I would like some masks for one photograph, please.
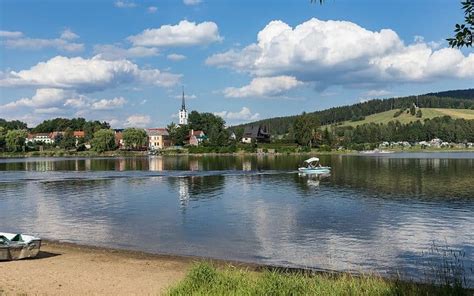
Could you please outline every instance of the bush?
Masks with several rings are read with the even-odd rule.
[[[318,150],[322,152],[330,152],[332,150],[330,146],[326,145],[321,145]]]

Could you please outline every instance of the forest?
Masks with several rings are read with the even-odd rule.
[[[474,109],[474,89],[458,90],[434,93],[418,96],[412,96],[384,99],[376,99],[365,102],[352,105],[336,107],[320,111],[306,113],[315,120],[319,122],[319,125],[326,125],[338,123],[343,121],[352,120],[354,121],[362,119],[366,116],[390,110],[405,109],[409,108],[414,104],[420,108],[440,108],[463,109]],[[232,127],[231,130],[238,130],[250,125],[266,125],[269,129],[272,135],[283,135],[288,133],[298,117],[303,115],[290,116],[271,118]]]

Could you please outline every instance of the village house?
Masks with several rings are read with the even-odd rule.
[[[169,134],[167,130],[164,128],[149,128],[144,130],[146,131],[148,138],[148,149],[151,150],[156,150],[165,148],[170,146]]]
[[[266,126],[258,125],[250,125],[252,126],[247,126],[244,131],[242,138],[242,142],[245,143],[252,143],[252,141],[259,143],[266,143],[270,142],[271,135],[270,134]]]
[[[188,143],[189,145],[194,146],[198,146],[204,141],[208,138],[202,130],[198,130],[196,131],[192,130],[189,132]]]
[[[124,147],[123,133],[123,129],[114,129],[115,143],[118,148],[121,149]]]
[[[30,133],[25,140],[26,143],[37,143],[50,144],[54,144],[55,141],[53,137],[52,139],[52,133]]]

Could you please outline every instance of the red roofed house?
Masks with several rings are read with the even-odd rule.
[[[207,137],[203,131],[201,130],[196,130],[198,131],[191,130],[189,134],[189,145],[196,146],[200,145],[203,141],[207,139]]]

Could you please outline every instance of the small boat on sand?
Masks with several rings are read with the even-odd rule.
[[[309,174],[321,174],[330,173],[331,167],[325,166],[321,166],[319,158],[316,157],[312,157],[304,161],[304,165],[303,166],[298,168],[298,171],[302,173]]]
[[[37,256],[40,250],[41,244],[41,239],[36,237],[22,234],[2,233],[0,231],[0,261],[9,260],[15,260],[29,258],[33,258]]]

